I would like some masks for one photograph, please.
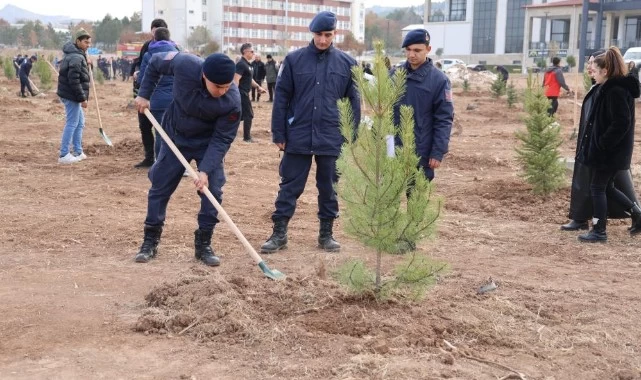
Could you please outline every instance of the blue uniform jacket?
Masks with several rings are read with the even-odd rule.
[[[400,105],[408,105],[413,107],[415,124],[414,130],[417,155],[421,158],[420,165],[427,166],[431,158],[441,161],[448,150],[454,110],[453,109],[451,85],[447,76],[433,65],[432,60],[428,60],[413,72],[408,61],[402,67],[407,71],[406,92],[394,110],[394,121],[398,126],[400,122]],[[403,144],[397,136],[397,145]]]
[[[359,95],[351,76],[351,68],[357,64],[353,58],[332,46],[323,52],[317,49],[312,41],[308,47],[299,49],[287,55],[283,63],[276,83],[272,117],[272,134],[274,143],[286,143],[285,151],[289,153],[339,156],[344,140],[340,131],[337,99],[348,98],[352,105],[356,127],[360,122],[360,102]]]
[[[226,94],[218,98],[213,98],[206,88],[202,74],[203,59],[191,54],[170,52],[166,54],[159,54],[152,56],[139,91],[139,96],[148,100],[162,76],[174,76],[173,93],[173,99],[166,111],[162,123],[163,128],[178,147],[195,149],[206,147],[206,151],[198,169],[209,175],[222,164],[223,159],[236,135],[240,122],[241,103],[238,88],[232,83]]]
[[[151,104],[150,106],[151,110],[165,110],[169,105],[172,99],[173,76],[162,76],[149,100]],[[139,74],[139,81],[142,82],[147,67],[153,55],[159,53],[166,53],[172,51],[179,51],[173,41],[152,41],[149,45],[146,53],[144,54],[140,68]]]
[[[31,69],[32,69],[32,62],[29,58],[20,66],[19,71],[19,76],[22,78],[26,79],[29,77]]]

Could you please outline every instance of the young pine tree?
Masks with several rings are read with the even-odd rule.
[[[506,87],[505,83],[502,79],[501,75],[498,75],[497,77],[492,83],[490,88],[492,96],[495,98],[499,98],[500,96],[504,95],[506,91]]]
[[[470,89],[471,87],[468,79],[464,79],[463,82],[462,86],[463,92],[467,93]]]
[[[522,165],[525,172],[521,174],[533,187],[533,193],[541,195],[548,195],[562,186],[564,182],[565,168],[560,161],[560,154],[558,149],[562,142],[560,135],[560,125],[556,122],[554,117],[549,116],[547,111],[550,107],[550,102],[544,94],[544,90],[539,81],[530,74],[528,78],[528,87],[525,93],[524,106],[527,115],[525,119],[527,131],[517,131],[516,135],[522,144],[516,150],[519,161]]]
[[[513,82],[510,82],[506,89],[506,91],[507,103],[509,108],[513,108],[516,103],[518,100],[518,94],[514,85]]]
[[[337,192],[342,201],[342,217],[346,232],[368,246],[376,249],[376,267],[373,274],[362,262],[356,261],[345,264],[337,273],[339,281],[345,283],[356,293],[372,293],[379,299],[395,294],[416,298],[421,296],[444,265],[433,262],[419,253],[408,255],[407,261],[383,280],[381,261],[383,253],[398,253],[400,241],[415,246],[416,241],[433,234],[436,220],[440,210],[440,200],[432,196],[432,186],[418,167],[419,159],[415,152],[413,109],[402,105],[400,109],[401,116],[400,125],[394,125],[393,115],[394,107],[405,92],[406,73],[402,68],[390,77],[384,64],[383,45],[377,41],[374,63],[375,82],[371,83],[364,79],[362,67],[354,67],[353,74],[362,98],[371,111],[371,123],[361,122],[355,138],[353,117],[350,102],[344,99],[339,101],[341,131],[346,140],[337,163],[340,179],[337,185]],[[402,136],[403,146],[395,148],[395,157],[388,156],[387,143],[396,135]]]
[[[50,67],[47,62],[43,59],[39,59],[35,64],[35,70],[38,75],[40,79],[41,86],[40,87],[41,90],[47,90],[51,89],[52,85],[52,71]]]
[[[15,70],[16,70],[14,66],[13,59],[10,57],[4,57],[3,62],[3,67],[4,73],[7,79],[11,80],[15,78]]]

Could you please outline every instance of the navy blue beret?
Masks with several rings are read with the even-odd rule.
[[[206,78],[213,83],[222,85],[231,83],[234,77],[236,70],[236,65],[230,58],[223,54],[219,53],[215,53],[208,56],[203,63],[203,73]]]
[[[331,12],[327,11],[322,11],[317,14],[312,20],[309,26],[310,31],[313,33],[317,33],[325,31],[332,31],[336,29],[337,20],[335,14]]]
[[[403,42],[402,47],[403,48],[413,44],[429,44],[430,40],[430,36],[428,32],[424,29],[416,29],[407,33]]]

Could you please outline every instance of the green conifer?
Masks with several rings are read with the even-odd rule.
[[[521,175],[532,185],[534,194],[548,195],[562,186],[564,182],[565,168],[560,159],[560,154],[558,149],[562,143],[560,132],[560,125],[556,122],[554,117],[549,116],[550,100],[545,96],[543,88],[539,80],[535,80],[531,74],[528,77],[528,87],[525,93],[524,106],[527,115],[525,119],[526,131],[517,131],[516,136],[521,142],[521,146],[516,149],[518,160],[522,164],[524,171]]]
[[[506,89],[506,91],[507,103],[509,108],[513,108],[516,103],[518,100],[518,94],[514,85],[513,82],[510,82]]]
[[[421,254],[409,255],[403,271],[396,272],[390,277],[382,278],[381,261],[382,253],[399,253],[399,242],[413,246],[421,239],[433,234],[440,209],[440,200],[433,196],[433,187],[418,167],[419,159],[415,152],[413,111],[411,107],[400,106],[401,119],[399,126],[394,125],[393,110],[405,91],[406,72],[402,68],[390,77],[384,64],[383,45],[377,42],[374,63],[375,82],[370,83],[364,78],[362,67],[354,67],[353,74],[362,98],[371,111],[371,122],[362,121],[355,138],[352,110],[349,101],[345,99],[339,101],[341,131],[346,140],[337,164],[340,177],[336,190],[342,201],[342,217],[346,232],[368,246],[376,249],[376,268],[370,279],[365,265],[360,262],[347,263],[338,273],[339,280],[348,284],[352,290],[361,293],[373,292],[378,299],[399,293],[410,296],[421,295],[430,282],[423,276],[432,277],[444,266],[427,259],[416,259]],[[388,140],[393,135],[400,135],[404,146],[394,148],[395,157],[389,157],[387,148]]]

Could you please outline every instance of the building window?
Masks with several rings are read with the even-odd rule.
[[[497,0],[475,0],[474,5],[473,30],[472,37],[472,54],[494,54],[495,42],[496,19],[497,5]]]
[[[450,3],[449,15],[448,16],[449,21],[465,21],[466,15],[466,6],[467,0],[451,0]]]
[[[158,10],[158,14],[161,15],[165,14],[164,13],[164,11],[162,10]]]
[[[205,6],[207,5],[207,0],[202,0],[202,5],[206,5]]]
[[[522,53],[523,51],[524,28],[525,10],[525,5],[531,5],[532,0],[508,0],[506,18],[506,29],[505,34],[506,38],[505,43],[505,53]]]
[[[189,10],[189,14],[194,14],[194,11],[193,10]]]
[[[551,33],[550,40],[553,41],[559,42],[559,46],[564,47],[568,46],[570,30],[570,20],[566,19],[555,19],[551,21]]]
[[[206,12],[202,12],[202,21],[205,22],[207,21],[207,14]]]

